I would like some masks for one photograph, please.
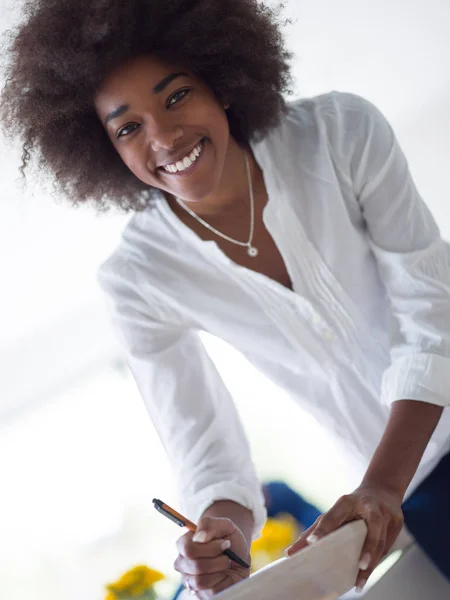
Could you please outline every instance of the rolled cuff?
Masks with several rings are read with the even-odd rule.
[[[265,506],[263,493],[261,488],[255,492],[244,486],[236,483],[227,481],[211,485],[192,496],[181,498],[182,513],[196,524],[204,512],[208,508],[215,502],[221,500],[226,500],[233,501],[248,509],[253,513],[254,521],[254,526],[252,536],[253,540],[259,538],[267,517],[267,512]]]
[[[398,357],[384,373],[382,383],[381,399],[383,403],[389,405],[398,400],[416,400],[444,407],[450,405],[450,359],[434,354],[423,353]]]

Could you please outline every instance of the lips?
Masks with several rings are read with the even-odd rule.
[[[175,157],[159,165],[158,168],[164,170],[164,167],[167,167],[168,165],[172,165],[190,155],[194,149],[195,148],[201,143],[203,142],[205,138],[202,138],[202,139],[193,145],[184,150],[180,151]]]
[[[191,173],[197,170],[203,162],[206,151],[207,139],[204,137],[201,143],[201,148],[200,153],[196,160],[188,167],[180,171],[169,171],[162,167],[158,168],[159,173],[164,173],[164,178],[168,177],[172,178],[173,177],[180,178],[189,177]]]

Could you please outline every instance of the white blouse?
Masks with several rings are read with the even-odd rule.
[[[262,217],[284,260],[293,285],[293,291],[259,273],[237,265],[223,253],[215,242],[203,241],[173,213],[161,192],[159,202],[135,214],[125,229],[118,249],[99,269],[99,282],[111,301],[113,323],[124,348],[126,360],[175,471],[183,511],[194,521],[217,499],[230,499],[252,510],[255,518],[254,537],[258,536],[266,516],[264,501],[249,449],[234,403],[198,334],[203,330],[227,341],[312,414],[367,467],[386,427],[391,403],[399,399],[419,400],[446,407],[450,398],[450,251],[410,177],[407,162],[384,115],[369,101],[349,93],[333,92],[289,103],[289,114],[261,141],[250,145],[262,171],[269,199]],[[410,494],[450,449],[450,414],[446,409],[406,495]]]

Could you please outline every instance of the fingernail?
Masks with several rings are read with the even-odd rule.
[[[318,542],[320,538],[315,534],[310,534],[307,538],[306,540],[308,544],[314,544]]]
[[[362,579],[358,584],[356,587],[356,592],[360,593],[361,592],[362,592],[365,585],[367,581],[366,579]]]
[[[225,550],[229,548],[230,548],[231,544],[232,543],[228,540],[226,540],[222,542],[220,548],[221,546],[221,550]]]
[[[358,566],[360,570],[367,570],[371,561],[371,555],[368,553],[366,553],[360,561]]]
[[[207,532],[205,531],[198,531],[200,532],[196,532],[192,539],[193,539],[194,542],[202,543],[206,542],[207,538]]]

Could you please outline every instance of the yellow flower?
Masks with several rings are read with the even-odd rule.
[[[252,570],[255,571],[270,563],[283,557],[285,549],[293,543],[297,539],[300,534],[299,528],[294,518],[289,515],[284,515],[278,518],[268,518],[262,532],[261,537],[254,541],[251,546]]]
[[[139,565],[127,571],[118,581],[106,586],[108,593],[105,600],[118,600],[122,598],[137,598],[142,595],[148,590],[157,582],[164,579],[164,575],[157,571],[151,569],[144,565]]]

